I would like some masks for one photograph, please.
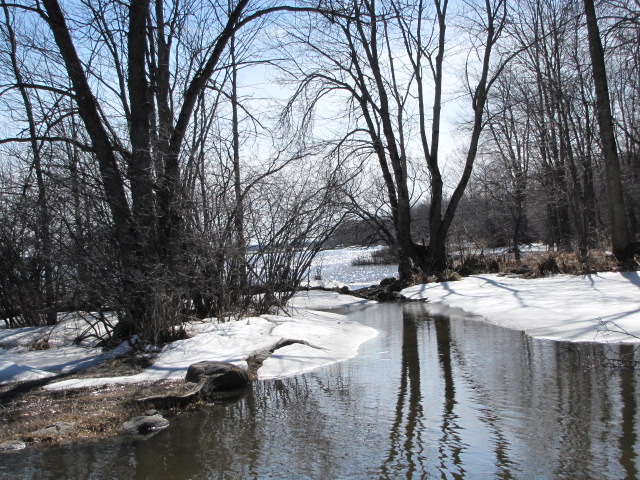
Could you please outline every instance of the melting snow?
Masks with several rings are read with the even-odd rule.
[[[609,342],[640,342],[640,275],[636,272],[624,273],[604,273],[582,276],[559,275],[547,278],[529,280],[493,275],[477,275],[459,281],[415,286],[404,290],[403,294],[412,298],[428,298],[428,309],[436,313],[471,316],[507,327],[526,331],[530,336],[557,340]],[[155,363],[140,374],[122,377],[66,380],[50,384],[47,388],[60,389],[116,383],[131,383],[172,378],[183,378],[189,365],[202,360],[218,360],[246,366],[245,358],[257,350],[271,347],[281,339],[301,340],[307,344],[295,344],[276,350],[258,371],[259,378],[272,378],[293,375],[353,357],[362,343],[376,336],[378,332],[372,328],[349,320],[344,316],[315,310],[346,307],[365,308],[372,302],[332,292],[308,291],[296,295],[290,304],[288,315],[268,315],[224,323],[206,321],[189,325],[191,338],[166,345],[160,352]],[[0,328],[0,384],[37,379],[88,367],[125,351],[129,346],[125,343],[115,351],[104,353],[89,344],[82,346],[73,345],[72,341],[85,325],[78,317],[70,316],[53,329],[49,327],[26,328],[9,330]],[[48,338],[51,349],[34,351],[28,349],[35,341],[42,338]]]
[[[613,273],[608,272],[581,276],[559,275],[547,278],[533,279],[514,278],[495,275],[475,275],[459,281],[413,286],[401,292],[409,298],[427,298],[431,309],[444,314],[457,313],[441,306],[456,307],[470,314],[480,315],[489,322],[524,331],[533,337],[578,342],[586,341],[603,342],[640,342],[640,276],[638,272]]]
[[[292,339],[306,342],[278,349],[258,371],[259,378],[272,378],[293,375],[354,357],[360,345],[378,334],[377,330],[348,320],[346,316],[303,309],[305,305],[323,305],[335,307],[375,303],[329,292],[306,292],[294,301],[288,315],[268,315],[221,323],[212,320],[191,324],[189,328],[190,338],[174,342],[163,347],[153,365],[136,375],[104,378],[69,379],[47,385],[47,389],[63,389],[183,378],[190,364],[204,360],[223,361],[246,367],[245,358],[258,350],[273,347],[280,339]],[[126,343],[114,352],[101,353],[99,349],[70,345],[74,337],[68,333],[77,330],[68,325],[64,328],[41,327],[15,330],[0,329],[0,384],[37,379],[88,367],[124,351]],[[32,351],[27,348],[42,336],[49,336],[52,349]]]

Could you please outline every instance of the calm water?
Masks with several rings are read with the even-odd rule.
[[[604,367],[603,348],[595,345],[571,345],[530,339],[521,333],[471,320],[429,316],[423,304],[381,305],[351,313],[352,317],[381,330],[381,335],[362,346],[359,357],[309,374],[278,381],[256,382],[236,404],[212,406],[173,418],[170,428],[147,440],[117,439],[96,444],[37,449],[0,456],[0,476],[8,478],[135,478],[143,479],[266,478],[340,479],[345,478],[447,478],[456,479],[523,478],[621,479],[638,477],[638,429],[636,413],[640,392],[636,374]]]

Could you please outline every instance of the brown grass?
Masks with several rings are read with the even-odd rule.
[[[10,440],[21,440],[30,444],[47,443],[58,443],[79,439],[97,439],[122,434],[122,424],[132,417],[143,414],[146,408],[136,402],[137,398],[153,395],[174,395],[186,393],[184,381],[165,381],[146,384],[109,386],[101,388],[87,388],[59,391],[50,391],[39,388],[20,394],[13,398],[0,403],[0,443]],[[68,433],[40,438],[33,433],[56,422],[69,422],[75,424],[75,429]]]
[[[37,389],[21,394],[7,401],[0,403],[0,443],[10,440],[20,440],[33,445],[41,443],[60,443],[80,439],[99,439],[121,434],[123,423],[135,416],[142,415],[147,408],[137,402],[137,398],[158,395],[181,395],[188,392],[184,381],[167,381],[130,385],[119,385],[100,388],[88,388],[59,391],[52,391]],[[40,438],[32,433],[56,422],[69,422],[75,424],[75,429],[71,432],[59,436]],[[197,404],[188,408],[198,408]]]
[[[397,264],[399,260],[397,255],[390,247],[384,247],[369,253],[363,254],[352,260],[351,265],[356,266],[383,265],[390,265]]]
[[[522,261],[518,264],[510,257],[494,255],[471,255],[456,259],[453,263],[452,270],[463,276],[486,273],[518,274],[526,278],[537,278],[555,274],[583,275],[596,272],[617,271],[626,269],[618,264],[614,258],[601,251],[590,251],[588,256],[581,258],[578,254],[567,252],[554,252],[530,254],[524,255]],[[636,264],[635,268],[640,268],[640,264]]]
[[[87,388],[58,391],[50,391],[43,388],[23,388],[19,386],[4,387],[0,392],[0,443],[10,440],[20,440],[33,445],[41,443],[61,443],[79,439],[99,439],[121,434],[123,423],[133,417],[142,414],[146,408],[134,400],[138,398],[156,395],[181,395],[187,393],[189,386],[183,380],[168,380],[166,381],[124,385],[112,385],[96,388]],[[139,371],[147,362],[126,358],[110,361],[78,373],[74,377],[126,375]],[[66,434],[40,438],[32,433],[56,422],[69,422],[75,424],[75,430]]]

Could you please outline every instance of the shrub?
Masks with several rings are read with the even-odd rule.
[[[397,254],[389,247],[383,247],[371,253],[359,256],[351,262],[351,266],[385,265],[391,265],[396,264],[399,262]]]
[[[601,251],[592,250],[586,257],[582,257],[577,254],[568,252],[529,253],[523,256],[522,261],[518,264],[510,256],[500,255],[467,255],[458,257],[452,261],[452,269],[462,276],[487,273],[517,274],[522,275],[526,278],[537,278],[555,274],[583,275],[598,272],[619,270],[620,268],[614,258]]]

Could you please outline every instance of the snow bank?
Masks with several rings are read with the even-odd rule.
[[[55,374],[50,372],[49,372],[25,365],[20,365],[8,360],[0,360],[0,385],[18,382],[30,381],[52,376]]]
[[[69,373],[95,365],[115,356],[124,354],[130,347],[125,343],[116,349],[105,353],[95,347],[96,339],[91,337],[81,345],[74,345],[74,340],[89,326],[83,317],[77,314],[66,314],[56,326],[47,326],[12,329],[0,328],[0,385],[39,379],[52,376],[59,373]],[[49,348],[42,350],[31,350],[37,343],[46,344]],[[94,331],[99,332],[102,326],[96,326]]]
[[[81,335],[87,337],[81,342],[81,346],[95,346],[98,341],[96,336],[105,334],[105,329],[97,314],[84,312],[71,312],[58,314],[58,323],[54,326],[29,327],[9,329],[3,325],[0,329],[0,348],[11,348],[28,349],[38,341],[46,340],[50,347],[64,346],[73,343]],[[115,316],[111,313],[104,314],[105,321],[116,322]],[[88,333],[94,336],[86,335]]]
[[[189,365],[202,360],[218,360],[246,367],[245,358],[259,350],[273,347],[280,339],[292,339],[304,342],[279,349],[264,364],[258,373],[260,378],[270,378],[293,375],[356,356],[360,344],[377,335],[377,330],[348,320],[345,316],[308,310],[309,308],[324,309],[363,305],[374,303],[334,292],[311,291],[298,294],[291,302],[290,316],[267,315],[230,322],[205,321],[189,325],[189,339],[174,342],[164,347],[153,365],[138,375],[104,378],[71,379],[48,385],[49,389],[60,389],[183,378]],[[72,345],[74,340],[88,325],[80,315],[67,315],[57,326],[14,329],[0,329],[0,385],[49,377],[56,374],[72,372],[95,365],[107,359],[125,352],[128,347],[124,344],[114,351],[103,353],[96,347]],[[34,343],[47,339],[51,348],[44,350],[30,350]]]
[[[359,323],[350,321],[344,316],[324,312],[295,310],[296,321],[290,321],[288,317],[265,316],[269,321],[276,323],[276,327],[271,331],[271,335],[277,338],[287,338],[299,340],[304,340],[307,344],[295,344],[276,350],[263,364],[258,372],[259,378],[266,379],[292,375],[308,371],[356,356],[360,345],[378,334],[377,330]]]
[[[529,279],[502,277],[495,275],[481,275],[469,277],[460,281],[421,285],[405,289],[401,293],[410,298],[427,298],[431,304],[438,304],[460,308],[472,314],[480,315],[490,322],[506,327],[521,330],[534,337],[566,341],[625,342],[640,343],[640,276],[638,272],[621,273],[603,273],[581,276],[559,275],[547,278]]]
[[[190,327],[191,338],[174,342],[162,349],[153,365],[136,375],[105,378],[71,379],[51,384],[44,388],[54,390],[85,387],[96,387],[109,384],[122,384],[169,379],[183,379],[190,364],[205,360],[223,361],[246,367],[245,358],[257,351],[273,347],[280,339],[290,339],[302,341],[307,345],[293,345],[276,350],[258,371],[258,378],[265,379],[293,375],[354,357],[360,344],[378,335],[377,330],[349,320],[344,316],[335,314],[296,309],[291,316],[269,315],[248,318],[227,323],[205,322]]]
[[[59,373],[68,373],[84,369],[102,362],[117,355],[124,353],[128,349],[126,343],[114,351],[103,353],[98,349],[94,348],[74,346],[67,346],[55,347],[45,350],[26,351],[19,348],[6,350],[0,350],[0,385],[28,380],[33,380]]]

